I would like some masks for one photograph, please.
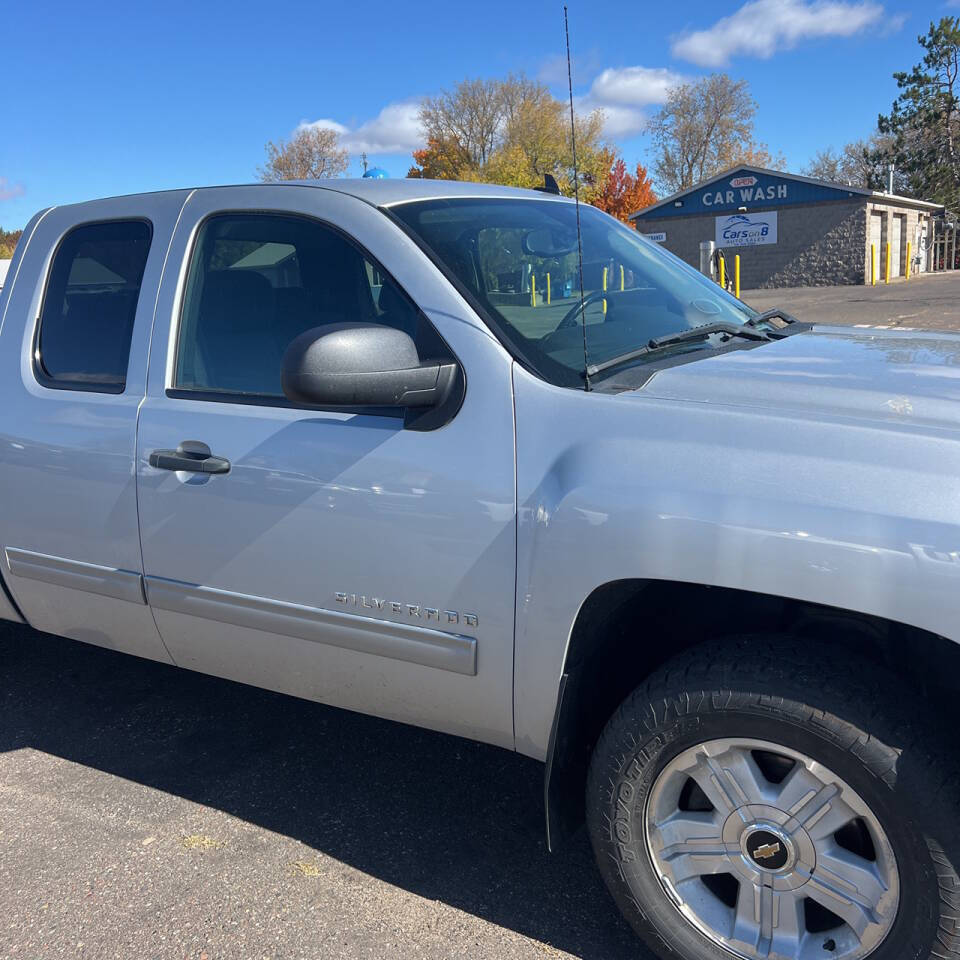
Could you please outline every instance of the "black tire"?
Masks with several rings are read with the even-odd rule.
[[[900,899],[894,922],[882,943],[869,954],[871,960],[923,960],[960,958],[960,899],[957,764],[948,741],[943,743],[926,715],[925,703],[895,677],[824,647],[783,637],[746,637],[692,648],[660,670],[626,699],[609,721],[594,750],[587,782],[587,825],[600,872],[622,913],[651,949],[665,960],[730,960],[732,955],[702,934],[674,905],[655,871],[644,834],[645,803],[660,772],[685,750],[710,740],[739,737],[772,742],[816,760],[846,782],[870,808],[894,849],[900,880]],[[829,943],[824,949],[823,960],[830,960]]]

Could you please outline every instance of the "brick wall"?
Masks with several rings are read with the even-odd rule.
[[[778,208],[778,243],[727,249],[728,271],[732,276],[734,254],[739,253],[741,258],[741,287],[747,289],[798,286],[819,286],[839,284],[862,284],[869,273],[866,199],[857,199],[816,205]],[[695,267],[699,267],[699,243],[715,238],[715,216],[693,216],[637,221],[641,233],[666,232],[665,247]],[[907,222],[909,231],[916,219]],[[762,207],[750,213],[766,212]]]

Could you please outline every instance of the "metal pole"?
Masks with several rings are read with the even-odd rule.
[[[891,245],[889,241],[886,243],[885,258],[885,278],[884,280],[885,284],[889,284],[890,280],[891,266]]]
[[[911,241],[908,240],[906,246],[905,280],[909,280],[911,267]]]
[[[870,280],[871,286],[876,286],[877,261],[877,253],[875,244],[871,242],[870,249]]]
[[[713,278],[713,266],[712,264],[715,247],[715,242],[711,240],[700,242],[700,272],[709,277]]]
[[[734,260],[734,288],[735,296],[740,300],[740,255],[736,253]]]

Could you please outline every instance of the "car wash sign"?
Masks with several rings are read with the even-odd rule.
[[[716,245],[721,248],[773,244],[777,243],[777,212],[766,212],[757,214],[737,214],[716,217]]]
[[[767,204],[772,201],[789,201],[789,183],[786,181],[778,183],[761,183],[757,175],[735,176],[725,183],[720,182],[702,192],[701,200],[704,207],[728,207],[736,205],[759,204]]]
[[[693,215],[712,215],[740,213],[752,213],[757,210],[769,210],[794,205],[846,200],[857,195],[863,195],[865,191],[798,176],[754,168],[740,167],[707,182],[690,188],[649,207],[637,214],[635,222]]]

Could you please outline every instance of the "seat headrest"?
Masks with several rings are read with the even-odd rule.
[[[269,281],[261,275],[253,272],[227,269],[206,274],[201,303],[201,314],[205,326],[220,327],[227,326],[236,332],[269,323],[273,313],[273,293]]]

